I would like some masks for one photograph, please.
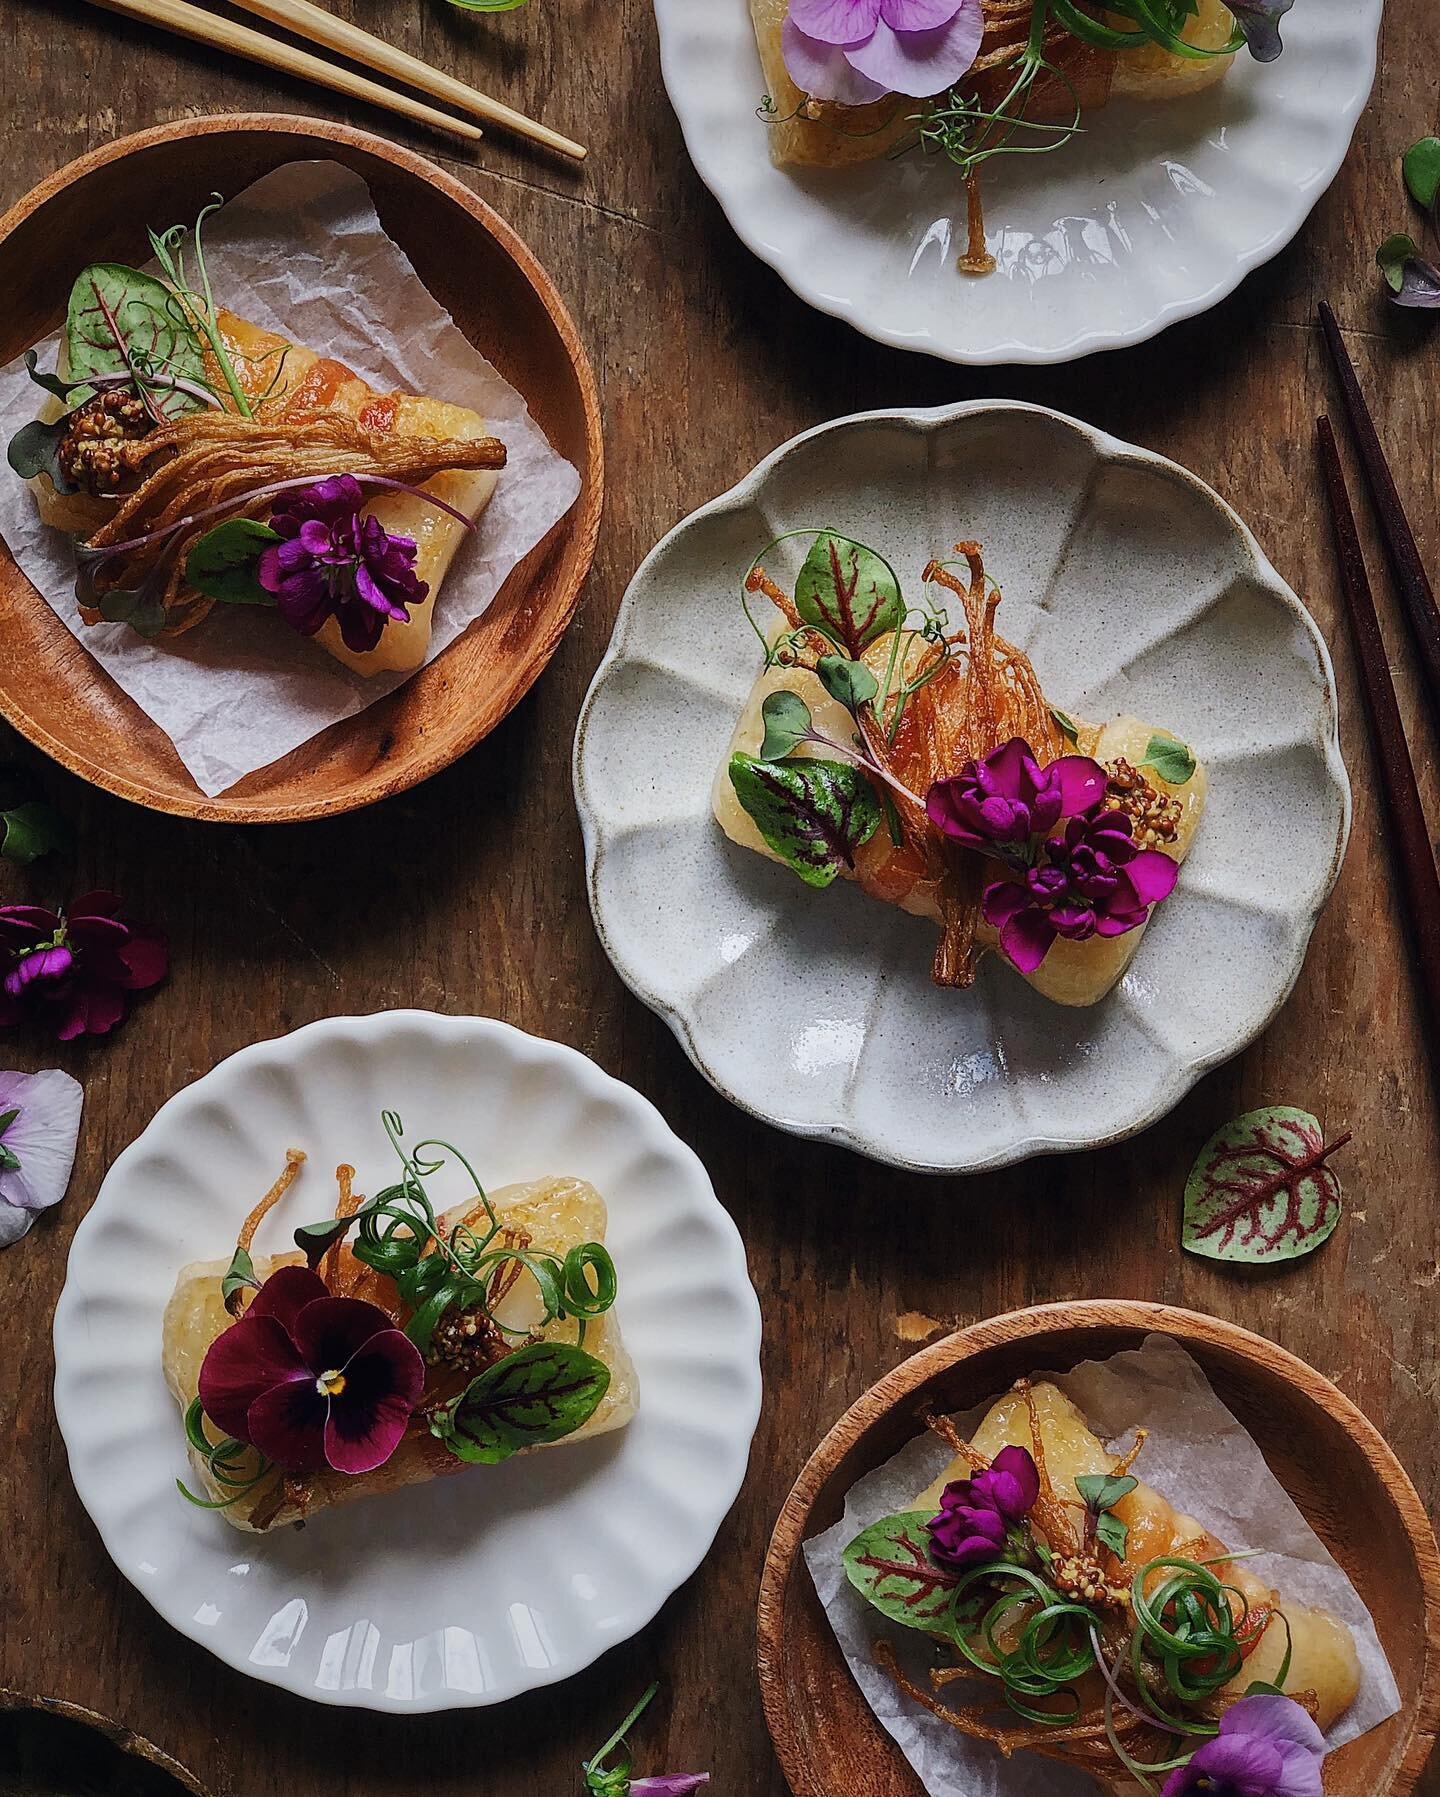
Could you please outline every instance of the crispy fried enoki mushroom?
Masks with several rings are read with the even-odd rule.
[[[214,602],[193,593],[182,600],[186,552],[199,536],[227,518],[257,518],[270,509],[279,489],[339,474],[417,485],[442,472],[499,469],[506,464],[506,447],[497,438],[445,439],[367,430],[344,414],[328,412],[273,424],[208,409],[160,426],[133,446],[142,457],[139,485],[121,500],[112,518],[87,541],[82,558],[94,569],[97,598],[114,589],[132,589],[163,576],[157,594],[167,614],[165,634],[177,634],[201,621]],[[83,607],[87,623],[99,621],[98,608]],[[108,549],[114,553],[98,559],[93,552]]]
[[[334,1295],[346,1295],[364,1269],[351,1256],[342,1262],[341,1249],[343,1237],[337,1237],[322,1257],[318,1270],[323,1283]],[[336,1169],[338,1196],[335,1217],[336,1222],[354,1216],[365,1203],[363,1195],[355,1193],[353,1187],[355,1168],[342,1162]]]
[[[1027,655],[995,633],[994,619],[1002,594],[987,578],[980,544],[965,540],[954,547],[966,563],[968,581],[940,561],[932,561],[923,572],[926,583],[939,585],[960,601],[966,624],[933,641],[913,631],[903,657],[903,676],[913,687],[902,709],[897,692],[890,693],[882,721],[873,704],[861,707],[858,720],[869,755],[895,777],[898,788],[887,788],[905,839],[933,885],[943,929],[931,972],[937,985],[968,988],[975,976],[974,936],[979,914],[982,863],[937,831],[914,796],[1014,737],[1024,737],[1042,766],[1062,753],[1062,739]],[[835,643],[801,618],[793,599],[757,564],[746,580],[747,591],[765,595],[781,613],[790,629],[782,663],[815,671],[822,656],[834,653]],[[891,640],[888,634],[864,651],[873,671],[883,671]]]
[[[286,1166],[276,1180],[246,1218],[237,1237],[237,1253],[249,1254],[260,1223],[284,1196],[307,1158],[304,1151],[292,1148],[286,1151]],[[226,1301],[226,1308],[237,1317],[245,1288],[234,1291]]]

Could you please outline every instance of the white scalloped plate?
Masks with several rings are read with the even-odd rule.
[[[759,1311],[739,1237],[698,1160],[647,1101],[575,1051],[491,1020],[398,1011],[323,1021],[240,1051],[170,1100],[114,1165],[76,1235],[55,1322],[56,1408],[77,1490],[117,1565],[172,1626],[240,1671],[319,1702],[411,1713],[494,1703],[570,1676],[642,1627],[702,1560],[740,1487],[760,1406]],[[272,1181],[287,1146],[304,1146],[312,1162],[260,1240],[261,1251],[289,1247],[289,1229],[330,1208],[335,1164],[354,1161],[362,1191],[389,1175],[395,1161],[378,1119],[382,1106],[396,1107],[410,1132],[455,1141],[490,1185],[564,1172],[591,1180],[608,1202],[621,1324],[640,1378],[640,1411],[626,1431],[356,1503],[274,1536],[245,1535],[181,1499],[173,1481],[187,1470],[181,1421],[160,1370],[161,1313],[183,1262],[225,1254],[247,1210]],[[448,1205],[467,1189],[446,1171],[432,1194]]]
[[[1285,52],[1265,67],[1243,54],[1222,83],[1192,98],[1147,106],[1117,103],[1089,116],[1084,134],[1053,155],[997,158],[985,166],[987,230],[998,273],[976,280],[955,270],[966,232],[964,190],[943,158],[914,155],[833,172],[776,169],[756,110],[765,88],[746,0],[655,0],[664,79],[694,164],[743,241],[809,303],[881,342],[965,363],[1052,363],[1147,340],[1169,324],[1212,307],[1291,240],[1339,169],[1374,81],[1382,0],[1299,0],[1284,21]]]
[[[1297,980],[1314,920],[1335,881],[1349,832],[1350,792],[1338,744],[1333,670],[1319,630],[1235,513],[1198,479],[1172,463],[1041,407],[975,401],[948,409],[867,413],[825,425],[780,447],[740,484],[681,523],[651,553],[632,580],[576,732],[575,777],[596,927],[622,979],[669,1022],[701,1071],[736,1104],[796,1134],[834,1140],[887,1163],[932,1172],[967,1172],[1120,1139],[1164,1115],[1204,1071],[1241,1050],[1269,1023]],[[1104,1002],[1084,1011],[1050,1005],[989,956],[971,993],[943,992],[930,982],[934,927],[870,899],[848,881],[816,894],[786,869],[728,843],[710,816],[709,789],[760,661],[738,599],[750,560],[783,531],[838,528],[885,553],[912,594],[926,559],[975,536],[1005,594],[999,629],[1029,653],[1053,702],[1096,720],[1131,710],[1189,740],[1210,771],[1210,800],[1175,895],[1157,911],[1127,975]],[[778,576],[793,583],[805,542],[782,544],[770,559]]]

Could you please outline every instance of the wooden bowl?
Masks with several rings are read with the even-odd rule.
[[[1440,1718],[1440,1564],[1434,1535],[1413,1485],[1379,1433],[1332,1383],[1277,1346],[1228,1322],[1163,1305],[1099,1300],[1034,1307],[976,1324],[920,1352],[870,1389],[831,1430],[803,1470],[777,1521],[762,1576],[758,1616],[758,1669],[767,1721],[784,1774],[798,1797],[924,1797],[924,1788],[877,1721],[849,1673],[801,1555],[801,1542],[838,1521],[849,1489],[921,1431],[924,1412],[957,1413],[1006,1390],[1017,1377],[1058,1370],[1136,1346],[1152,1331],[1170,1335],[1198,1361],[1219,1397],[1252,1433],[1272,1470],[1356,1586],[1371,1611],[1400,1688],[1402,1707],[1394,1717],[1327,1757],[1324,1782],[1330,1797],[1407,1797],[1427,1759]]]
[[[0,1690],[0,1792],[19,1792],[24,1797],[210,1797],[204,1786],[189,1772],[145,1738],[101,1714],[61,1700]]]
[[[437,658],[394,692],[210,800],[198,791],[166,736],[111,681],[0,548],[0,619],[7,651],[0,659],[0,713],[36,745],[81,777],[123,797],[171,814],[231,822],[288,822],[339,813],[403,790],[441,769],[492,730],[526,692],[554,651],[574,611],[594,554],[602,502],[602,441],[595,381],[578,334],[548,275],[516,234],[465,186],[430,162],[377,136],[326,121],[266,113],[180,119],[111,143],[61,169],[0,218],[0,364],[57,327],[74,274],[89,259],[146,260],[145,224],[194,214],[212,191],[232,194],[291,160],[334,159],[365,178],[384,226],[467,337],[526,398],[535,421],[581,474],[581,493],[570,513],[513,573],[484,615]]]

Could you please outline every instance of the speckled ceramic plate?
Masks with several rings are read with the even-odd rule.
[[[56,1408],[77,1490],[117,1565],[170,1624],[238,1670],[320,1702],[410,1713],[489,1704],[572,1675],[644,1625],[701,1561],[740,1486],[759,1409],[759,1313],[739,1237],[700,1164],[647,1101],[573,1050],[489,1020],[400,1011],[324,1021],[239,1052],[169,1101],[111,1170],[76,1235],[56,1319]],[[607,1201],[621,1325],[639,1377],[640,1411],[624,1431],[355,1503],[270,1535],[244,1534],[180,1498],[174,1480],[187,1472],[181,1418],[161,1376],[161,1315],[182,1263],[222,1255],[292,1144],[311,1154],[292,1198],[262,1229],[261,1252],[288,1247],[290,1230],[333,1202],[330,1170],[342,1159],[356,1164],[360,1191],[392,1177],[395,1162],[378,1117],[383,1105],[396,1108],[412,1132],[455,1141],[492,1186],[562,1172],[590,1180]],[[432,1183],[439,1208],[456,1202],[468,1188],[449,1168]]]
[[[1190,98],[1146,106],[1118,102],[1088,117],[1084,133],[1055,155],[996,158],[985,167],[987,229],[999,272],[980,281],[960,275],[954,266],[966,234],[964,190],[945,160],[916,154],[840,170],[800,171],[773,167],[758,109],[765,88],[747,0],[656,0],[664,78],[695,166],[743,241],[808,302],[880,341],[967,363],[1050,363],[1145,340],[1169,324],[1212,307],[1291,240],[1339,168],[1374,80],[1382,0],[1300,0],[1283,21],[1285,54],[1269,66],[1242,55],[1222,83]]]
[[[1316,626],[1233,511],[1199,480],[1168,461],[1042,408],[981,402],[952,408],[858,415],[801,435],[669,534],[635,574],[579,721],[574,771],[596,926],[621,977],[670,1023],[699,1068],[732,1101],[790,1131],[840,1142],[890,1164],[937,1172],[971,1171],[1122,1138],[1164,1115],[1205,1070],[1239,1051],[1268,1025],[1297,979],[1315,917],[1333,886],[1348,835],[1351,797],[1338,743],[1332,667]],[[885,553],[911,593],[926,560],[965,536],[982,540],[990,573],[1005,589],[1001,633],[1027,650],[1053,702],[1096,720],[1132,710],[1189,741],[1210,771],[1209,803],[1175,895],[1158,909],[1127,975],[1104,1002],[1083,1011],[1052,1006],[989,956],[971,993],[942,992],[929,980],[935,930],[843,882],[816,894],[786,869],[727,842],[709,813],[710,786],[760,662],[739,602],[739,582],[754,556],[785,530],[838,528]],[[773,570],[793,581],[804,542],[776,550]]]

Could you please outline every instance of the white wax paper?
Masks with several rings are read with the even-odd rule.
[[[380,390],[407,390],[472,408],[507,446],[508,460],[491,502],[458,551],[436,601],[427,663],[484,612],[510,572],[567,512],[579,494],[579,474],[548,442],[518,393],[472,346],[423,284],[405,253],[384,233],[363,179],[334,162],[297,162],[265,175],[205,221],[206,260],[218,305],[347,365]],[[84,625],[74,598],[74,565],[69,536],[42,526],[26,485],[0,467],[0,534],[26,576],[109,675],[169,737],[198,787],[210,797],[395,689],[409,675],[358,676],[264,611],[217,605],[203,625],[179,638],[149,643],[123,625]],[[0,436],[6,440],[37,413],[45,398],[17,359],[0,370]],[[42,368],[54,369],[59,335],[35,345]],[[76,245],[78,274],[85,246]],[[157,230],[179,221],[156,219]]]
[[[1135,1471],[1178,1508],[1194,1516],[1229,1548],[1263,1547],[1247,1566],[1289,1599],[1323,1607],[1348,1624],[1356,1639],[1362,1674],[1357,1700],[1328,1733],[1333,1748],[1381,1723],[1401,1706],[1395,1682],[1366,1605],[1263,1460],[1257,1444],[1216,1396],[1196,1362],[1169,1337],[1151,1335],[1140,1348],[1057,1375],[1038,1369],[1033,1377],[1050,1379],[1070,1397],[1109,1447],[1128,1446],[1138,1425],[1151,1431]],[[889,1624],[850,1587],[841,1562],[841,1550],[860,1530],[884,1516],[912,1509],[915,1498],[945,1470],[953,1456],[928,1432],[851,1488],[842,1521],[803,1545],[807,1564],[852,1676],[932,1797],[1094,1797],[1095,1783],[1086,1773],[1039,1755],[1020,1753],[1007,1762],[991,1744],[966,1737],[902,1695],[873,1659],[872,1643],[881,1636],[894,1642],[902,1669],[923,1689],[935,1648],[920,1632]],[[968,1438],[1001,1393],[954,1421]]]

